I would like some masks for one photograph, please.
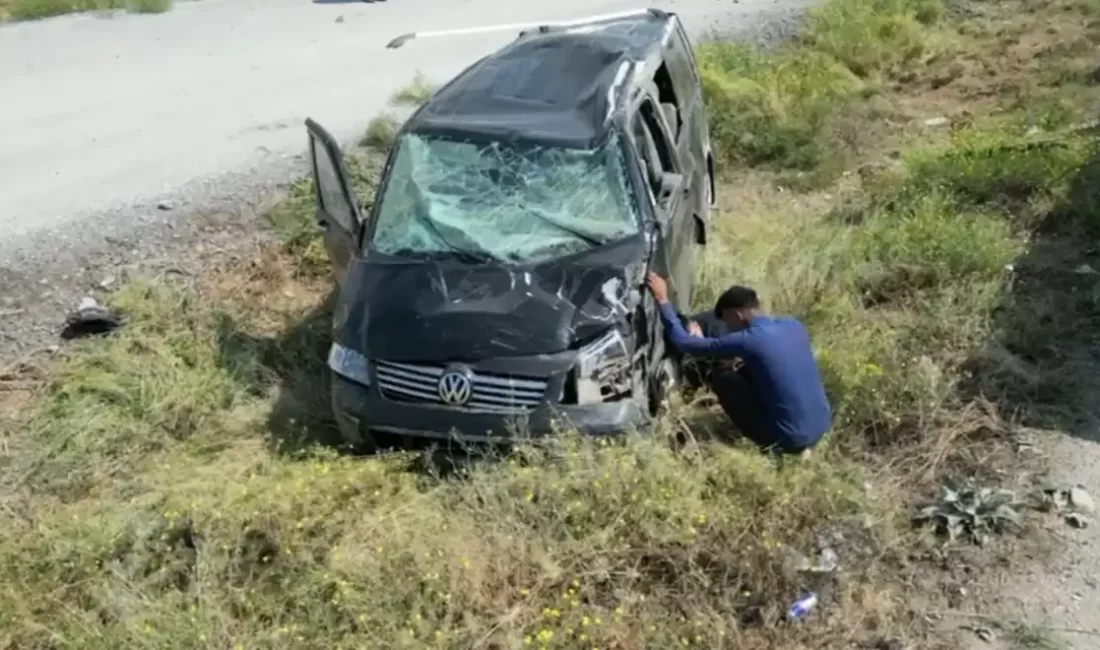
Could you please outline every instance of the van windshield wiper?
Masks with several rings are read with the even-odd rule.
[[[419,250],[408,247],[385,253],[390,256],[422,260],[437,260],[443,258],[456,259],[468,263],[488,263],[497,259],[489,255],[463,249],[429,250]]]
[[[495,257],[487,253],[458,248],[453,248],[443,253],[454,258],[467,263],[488,263],[496,261]]]

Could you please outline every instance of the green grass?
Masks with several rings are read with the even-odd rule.
[[[1051,335],[1027,318],[1026,304],[1059,309],[1058,356],[1100,311],[1075,284],[1063,292],[1006,271],[1008,265],[1034,259],[1044,241],[1076,246],[1096,224],[1088,175],[1094,136],[1049,119],[1036,131],[1030,105],[1062,106],[1067,116],[1095,101],[1096,91],[1068,73],[1083,47],[929,90],[954,64],[938,54],[950,50],[974,65],[1000,61],[1007,36],[1043,35],[1050,24],[1076,24],[1086,7],[1064,0],[1035,4],[1028,15],[1009,2],[984,19],[944,21],[944,5],[922,1],[832,0],[813,13],[796,42],[769,53],[727,43],[705,43],[699,51],[715,150],[722,154],[723,176],[710,244],[697,262],[697,306],[706,307],[733,281],[756,287],[772,311],[796,315],[809,326],[836,415],[835,429],[809,462],[776,464],[753,451],[722,443],[722,414],[699,405],[678,405],[656,431],[602,444],[566,433],[543,446],[473,454],[452,473],[437,473],[439,454],[397,453],[361,459],[334,452],[323,369],[331,322],[327,262],[313,223],[313,186],[300,181],[268,216],[283,240],[252,262],[213,269],[194,286],[133,280],[111,298],[130,318],[116,336],[70,346],[39,388],[0,409],[12,449],[0,518],[0,648],[471,648],[870,647],[888,636],[935,648],[912,602],[937,598],[921,585],[935,569],[916,560],[928,539],[906,528],[906,507],[950,471],[995,480],[1005,468],[997,397],[1019,413],[1035,401],[1070,403],[1070,390],[1086,376],[1055,365],[1032,395],[995,373],[972,370],[990,344],[1019,355],[1017,341]],[[790,551],[811,554],[822,537],[841,555],[845,573],[839,582],[812,584],[786,566]],[[368,208],[379,165],[377,152],[358,150],[347,157],[358,194]],[[800,626],[781,623],[782,610],[807,585],[821,590],[821,610]],[[1007,94],[979,105],[974,90],[1001,88],[1026,76],[1060,79],[1059,85]],[[931,135],[912,122],[969,108],[969,125]]]
[[[397,106],[408,106],[417,107],[427,101],[434,91],[434,86],[428,80],[426,76],[418,72],[411,83],[394,92],[391,97],[391,104]]]
[[[67,14],[83,12],[121,9],[134,13],[164,13],[172,7],[172,0],[2,0],[0,4],[0,21],[6,13],[11,20],[21,21],[26,20],[35,20]]]
[[[946,11],[941,0],[833,0],[809,10],[804,29],[792,43],[766,52],[741,43],[721,41],[704,44],[698,51],[713,137],[724,145],[716,151],[729,162],[813,171],[821,183],[831,181],[875,134],[865,129],[876,121],[864,119],[865,99],[883,90],[885,84],[900,79],[913,79],[952,46],[953,36],[939,20]]]
[[[401,123],[396,116],[390,113],[384,113],[372,119],[360,141],[362,146],[384,155],[393,144],[397,134],[401,127]]]
[[[1047,628],[1040,626],[1019,625],[1010,629],[1008,636],[1014,650],[1070,650],[1070,646],[1055,633]]]

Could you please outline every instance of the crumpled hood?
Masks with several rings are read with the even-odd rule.
[[[371,358],[413,362],[472,361],[491,357],[536,355],[565,351],[577,339],[590,337],[626,316],[640,301],[644,254],[641,237],[583,255],[532,266],[467,265],[451,261],[372,262],[358,258],[349,270],[334,319],[335,337],[339,342],[359,350]]]

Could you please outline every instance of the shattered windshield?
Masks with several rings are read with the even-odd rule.
[[[613,135],[599,148],[586,150],[497,141],[477,141],[430,135],[404,134],[399,140],[393,166],[379,205],[371,248],[382,253],[401,256],[456,255],[473,261],[534,262],[582,252],[623,238],[638,232],[638,221],[618,135]]]

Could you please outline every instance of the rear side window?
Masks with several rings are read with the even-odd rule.
[[[682,94],[686,95],[693,92],[693,88],[699,81],[699,76],[691,45],[681,25],[677,22],[677,26],[666,50],[666,60],[671,67],[675,81]]]
[[[672,139],[677,142],[682,131],[684,106],[679,93],[673,81],[668,62],[661,64],[655,73],[653,80],[657,90],[661,112],[670,130]]]
[[[665,102],[665,92],[660,78],[663,70],[666,76],[668,85],[675,97],[681,120],[678,124],[669,124],[670,129],[675,129],[674,136],[678,142],[682,129],[682,121],[695,100],[699,80],[690,48],[682,29],[678,27],[669,41],[664,53],[665,61],[655,76],[655,81],[662,96],[661,101]]]

